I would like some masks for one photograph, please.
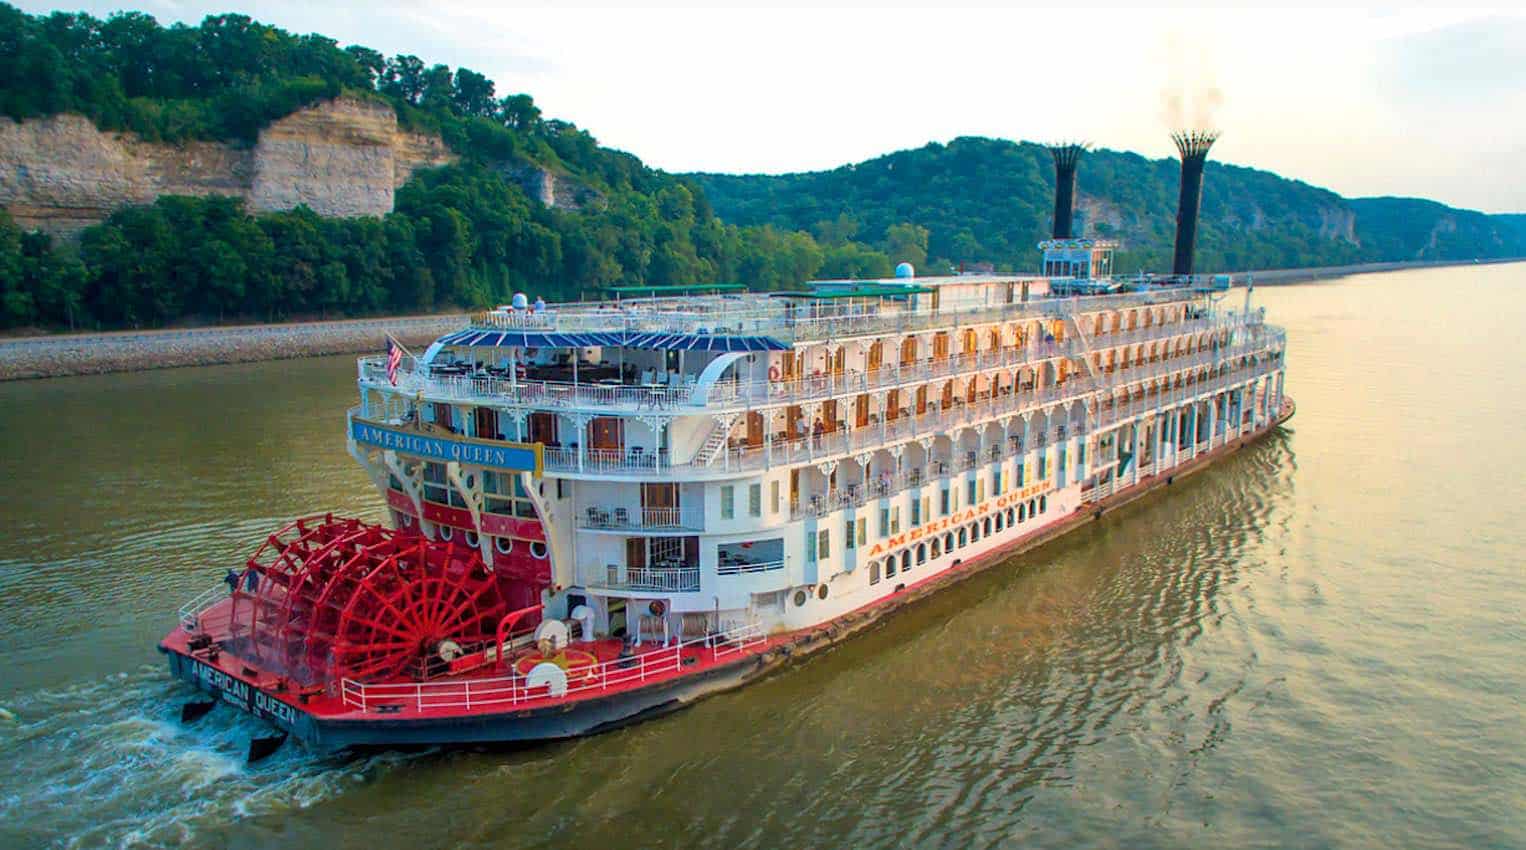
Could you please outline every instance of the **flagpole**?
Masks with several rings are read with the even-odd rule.
[[[418,364],[418,359],[416,355],[389,332],[384,332],[386,339],[390,341],[395,345],[410,359],[414,362],[416,368]]]

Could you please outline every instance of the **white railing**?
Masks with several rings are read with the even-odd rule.
[[[670,386],[662,385],[586,384],[510,379],[494,375],[432,373],[421,368],[398,372],[396,390],[408,393],[424,393],[433,398],[482,401],[543,408],[578,407],[666,410],[689,404],[693,393],[693,385]],[[363,382],[378,387],[391,387],[386,375],[385,357],[360,358],[360,375]]]
[[[701,529],[705,526],[701,509],[690,507],[640,507],[633,509],[624,507],[590,506],[577,518],[579,528],[599,530],[646,530]]]
[[[698,592],[700,588],[700,572],[698,567],[621,567],[617,565],[609,565],[605,580],[590,582],[590,586],[600,588],[668,592]]]
[[[227,598],[230,592],[229,586],[225,583],[220,583],[202,592],[180,607],[178,614],[180,624],[188,632],[197,632],[200,628],[201,615],[219,602]]]
[[[664,472],[688,465],[675,465],[666,451],[655,452],[603,449],[585,449],[565,447],[545,447],[543,457],[545,469],[562,472],[617,473],[647,473]]]
[[[783,569],[785,565],[783,559],[763,562],[747,563],[717,564],[717,574],[721,576],[728,576],[768,572]]]
[[[545,685],[530,686],[525,676],[514,673],[498,677],[415,683],[368,684],[349,679],[341,681],[341,697],[345,706],[365,712],[377,709],[392,711],[411,709],[418,712],[502,708],[552,699]],[[685,657],[718,661],[764,643],[768,639],[761,625],[753,623],[722,632],[691,639],[628,657],[568,671],[568,686],[563,699],[615,688],[633,686],[658,678],[669,678],[685,669]]]

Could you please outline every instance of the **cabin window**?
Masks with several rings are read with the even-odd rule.
[[[1017,519],[1020,523],[1026,520],[1026,505],[1020,504],[1017,509]]]
[[[927,559],[927,548],[926,544],[919,544],[916,550],[916,563],[920,565],[925,563]]]
[[[1039,496],[1039,504],[1040,512],[1047,512],[1047,495]]]
[[[859,545],[865,545],[867,541],[867,518],[857,518],[857,537]]]
[[[885,564],[885,569],[884,574],[887,579],[893,577],[896,573],[897,557],[893,555],[886,559]]]
[[[918,500],[913,499],[911,503],[911,526],[914,527],[921,524],[921,515],[920,504]]]
[[[944,542],[943,549],[945,553],[949,553],[953,551],[955,547],[955,538],[953,533],[950,532],[944,535]]]
[[[880,513],[880,529],[879,536],[882,538],[888,537],[890,530],[890,512],[889,508],[881,508]]]
[[[942,515],[947,515],[951,512],[950,495],[950,489],[946,487],[941,490],[940,497],[940,510]]]
[[[968,542],[967,532],[965,528],[960,528],[958,532],[958,547],[962,548],[966,546]]]
[[[1009,528],[1014,525],[1015,512],[1013,508],[1008,508],[1006,512],[1006,523]]]
[[[817,544],[818,556],[820,560],[827,560],[830,556],[830,534],[828,529],[821,529],[817,536],[818,540]]]
[[[590,449],[613,452],[624,454],[624,420],[617,417],[597,417],[589,421],[588,428],[588,445]]]
[[[499,429],[499,421],[498,412],[492,408],[476,407],[474,413],[474,436],[485,439],[502,439]]]
[[[721,517],[724,519],[733,519],[735,514],[735,494],[733,485],[723,485],[720,490],[720,503]]]
[[[941,549],[939,541],[935,538],[930,545],[930,556],[935,559],[939,557],[941,553]]]
[[[753,517],[760,517],[762,512],[762,493],[761,484],[754,483],[749,485],[748,495],[749,509],[749,515]]]
[[[852,520],[848,520],[845,524],[845,542],[844,549],[850,551],[855,549],[856,543],[854,529],[854,525]]]
[[[1027,504],[1029,517],[1031,518],[1037,516],[1036,505],[1036,500],[1030,499]]]
[[[981,537],[980,525],[978,522],[974,522],[969,526],[970,534],[971,543],[978,541]]]
[[[777,480],[770,482],[770,491],[771,513],[777,514],[780,510],[780,482]]]
[[[531,414],[528,420],[529,430],[529,441],[543,443],[549,446],[559,446],[557,430],[557,417],[553,413],[537,412]]]
[[[899,505],[891,507],[891,512],[890,533],[893,534],[899,533],[900,525],[900,516]]]
[[[995,516],[995,530],[998,532],[1002,531],[1004,526],[1003,521],[1004,518],[1002,513],[998,512]]]
[[[906,549],[901,556],[901,568],[903,573],[907,571],[911,568],[912,554],[910,549]]]
[[[967,503],[972,505],[978,503],[977,494],[977,481],[971,480],[967,482]]]
[[[877,584],[880,580],[880,564],[876,561],[871,561],[869,565],[869,581],[870,585]]]
[[[992,520],[990,517],[986,517],[983,521],[982,526],[983,534],[988,537],[992,532]]]

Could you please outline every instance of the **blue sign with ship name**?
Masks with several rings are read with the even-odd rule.
[[[356,442],[417,457],[444,462],[454,461],[465,464],[517,471],[528,471],[540,475],[543,468],[543,446],[538,443],[497,443],[479,440],[441,437],[374,423],[358,418],[351,419],[351,436]]]

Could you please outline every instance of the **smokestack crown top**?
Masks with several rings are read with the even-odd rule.
[[[1090,144],[1085,142],[1061,142],[1046,146],[1052,155],[1056,167],[1062,169],[1073,170],[1082,154],[1090,148]]]
[[[1184,161],[1191,159],[1206,159],[1209,150],[1219,136],[1219,131],[1203,130],[1179,131],[1172,133],[1171,137]]]

